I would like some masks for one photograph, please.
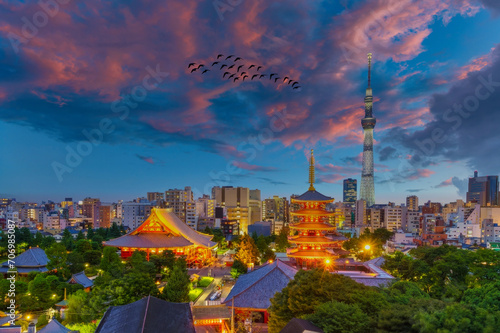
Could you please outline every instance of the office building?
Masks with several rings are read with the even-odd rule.
[[[343,202],[346,204],[355,204],[357,199],[357,181],[358,180],[349,178],[343,180]]]
[[[466,197],[467,202],[474,202],[479,204],[482,206],[495,206],[499,204],[499,185],[498,176],[485,176],[479,177],[477,171],[474,172],[474,177],[470,178],[469,177],[468,190]]]

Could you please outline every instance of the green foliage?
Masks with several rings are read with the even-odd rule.
[[[241,238],[239,244],[237,252],[235,256],[235,259],[240,261],[247,266],[251,264],[258,264],[260,255],[257,247],[255,243],[254,239],[247,234],[244,234]]]
[[[68,251],[70,251],[73,249],[74,245],[74,239],[72,235],[68,229],[64,229],[62,238],[61,243],[65,246]]]
[[[168,278],[167,284],[164,288],[161,296],[162,298],[171,302],[189,302],[189,292],[191,288],[191,284],[184,260],[177,260]]]
[[[348,304],[335,301],[320,304],[313,313],[306,316],[305,319],[309,320],[324,331],[326,333],[342,333],[346,332],[355,333],[362,333],[370,331],[370,319],[366,313],[362,311],[360,307],[356,304]]]
[[[74,251],[74,252],[69,253],[67,256],[67,264],[69,271],[73,274],[83,271],[85,267],[85,263],[84,258],[82,254]]]
[[[75,251],[80,253],[83,254],[88,251],[91,251],[92,249],[91,241],[90,243],[89,241],[84,239],[76,240]]]
[[[343,248],[354,253],[358,259],[362,261],[366,261],[379,256],[383,253],[383,246],[390,237],[392,237],[393,233],[384,228],[380,228],[371,233],[369,229],[365,229],[363,233],[358,237],[352,237],[343,243]],[[365,246],[370,244],[370,249],[366,251]]]
[[[289,231],[289,227],[283,227],[280,232],[275,241],[276,249],[279,252],[286,252],[286,249],[290,247],[291,245],[288,240]]]
[[[95,250],[89,250],[91,251],[86,251],[83,255],[84,259],[86,263],[89,263],[89,265],[99,265],[101,261],[101,255],[102,257],[101,251]]]
[[[155,275],[156,269],[155,264],[147,261],[145,252],[135,251],[129,259],[127,263],[128,266],[131,272],[145,273],[152,277]]]
[[[247,272],[247,267],[244,263],[239,260],[234,260],[230,273],[232,277],[236,279],[242,274],[248,273]]]
[[[113,277],[117,278],[123,275],[123,266],[120,256],[116,253],[116,249],[111,247],[105,247],[103,253],[100,266],[101,269],[109,274]]]
[[[87,305],[88,300],[89,296],[85,291],[79,290],[68,297],[68,307],[66,321],[70,323],[79,323],[86,322],[90,321],[94,317]]]
[[[67,251],[65,246],[61,243],[53,243],[52,246],[45,251],[47,256],[49,260],[47,267],[50,270],[56,269],[57,270],[66,268],[67,256]]]
[[[45,314],[41,314],[37,319],[36,327],[39,328],[40,328],[48,324],[48,316]]]
[[[198,282],[198,286],[202,288],[206,288],[207,287],[211,284],[214,279],[213,277],[202,277]]]

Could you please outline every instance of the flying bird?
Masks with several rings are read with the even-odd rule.
[[[252,80],[256,77],[260,75],[258,74],[254,74],[251,79]]]
[[[225,67],[227,67],[227,65],[226,64],[222,64],[220,68],[221,70]]]
[[[200,64],[198,67],[199,70],[201,67],[204,67],[204,64]]]
[[[203,74],[207,72],[211,70],[206,69],[204,70],[203,70],[202,74]]]
[[[263,66],[258,66],[257,69],[258,72],[262,67]]]
[[[218,54],[217,59],[220,59],[218,58],[225,56],[222,54]]]
[[[237,77],[233,79],[235,80],[232,82],[236,82],[239,78]]]
[[[296,81],[291,85],[294,86],[297,84],[300,84],[298,83],[300,82]]]
[[[213,66],[217,64],[220,64],[218,63],[220,62],[216,61],[212,63],[212,67]]]
[[[188,66],[189,69],[190,67],[195,65],[197,63],[190,63]]]
[[[280,77],[276,77],[275,80],[275,84],[279,78],[280,80]]]
[[[241,71],[240,76],[245,75],[248,73],[246,72],[242,72]]]
[[[270,80],[271,80],[273,75],[279,75],[277,73],[273,73],[271,74],[270,75]]]
[[[234,56],[235,55],[229,55],[228,58],[227,56],[225,60],[227,60]]]
[[[250,69],[256,66],[252,64],[253,65],[251,65],[247,68]]]
[[[302,88],[299,86],[297,86],[292,89],[295,89]]]
[[[231,73],[227,72],[226,72],[223,74],[223,78],[227,75]]]
[[[192,73],[197,70],[197,68],[193,68],[191,71],[191,73]]]
[[[289,80],[288,84],[289,86],[291,82],[294,82],[294,80]]]
[[[236,58],[235,58],[234,62],[239,61],[237,60],[242,60],[242,58],[238,57]]]
[[[239,67],[238,65],[237,72],[239,72],[239,71],[243,66],[244,65],[240,65]]]
[[[234,64],[230,66],[229,65],[228,69],[232,69],[235,65]]]
[[[261,74],[259,78],[260,79],[267,76],[265,75],[267,74]]]
[[[232,74],[227,78],[229,79],[233,78],[235,75],[236,74]]]
[[[242,79],[243,82],[245,79],[246,77],[247,79],[248,75],[244,75]]]
[[[285,77],[283,80],[283,82],[287,82],[285,81],[289,79],[289,77]]]

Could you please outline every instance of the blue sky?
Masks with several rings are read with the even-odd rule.
[[[488,95],[455,129],[446,120],[446,110],[474,95],[482,77],[500,83],[500,5],[489,0],[433,1],[341,1],[335,6],[326,1],[297,1],[293,3],[257,1],[219,7],[193,0],[164,2],[92,2],[65,4],[30,36],[21,18],[32,19],[41,9],[35,1],[1,3],[0,12],[7,18],[0,31],[0,131],[3,140],[0,149],[0,196],[35,201],[94,196],[106,201],[129,200],[156,191],[192,186],[198,194],[207,193],[211,185],[231,185],[262,189],[262,198],[274,195],[287,196],[307,191],[307,158],[312,147],[316,154],[318,191],[342,200],[342,178],[360,178],[361,169],[363,100],[366,86],[366,52],[373,52],[372,86],[374,91],[376,196],[377,203],[403,202],[407,195],[417,194],[421,199],[448,202],[464,196],[465,181],[476,169],[482,174],[499,175],[498,132],[493,124],[498,123],[500,94],[494,83]],[[222,79],[221,64],[233,65],[236,57],[250,75],[245,82]],[[444,129],[448,138],[428,151],[416,144],[431,139],[434,130]],[[83,131],[98,130],[103,123],[114,128],[101,136],[99,145],[90,144]],[[67,153],[79,148],[91,147],[79,161],[67,164]],[[250,64],[262,65],[261,74],[278,73],[279,81],[249,77],[258,72]],[[190,61],[211,70],[203,74],[187,68]],[[281,80],[286,76],[298,82],[299,90]],[[224,54],[219,64],[211,66],[219,53]]]

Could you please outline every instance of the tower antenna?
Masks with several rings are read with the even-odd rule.
[[[314,185],[315,179],[315,173],[314,164],[315,162],[313,153],[313,149],[311,149],[310,163],[309,170],[309,182],[310,184],[309,191],[314,191],[315,189],[313,183]]]

